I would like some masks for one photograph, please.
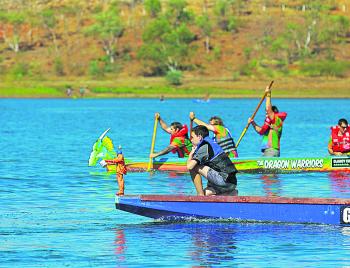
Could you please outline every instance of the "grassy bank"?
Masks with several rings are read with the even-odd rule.
[[[270,82],[268,79],[244,78],[237,80],[223,78],[187,77],[181,86],[171,86],[162,78],[127,78],[99,80],[93,80],[86,78],[74,78],[62,80],[53,79],[41,80],[2,81],[0,84],[0,98],[66,98],[66,87],[70,85],[73,89],[73,96],[79,97],[79,88],[83,86],[89,87],[84,97],[89,98],[116,98],[120,97],[139,98],[159,98],[162,94],[166,98],[201,98],[209,93],[211,98],[250,98],[261,97],[264,89]],[[324,78],[280,78],[274,79],[273,96],[279,98],[350,98],[350,79]]]

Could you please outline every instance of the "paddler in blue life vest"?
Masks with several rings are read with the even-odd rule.
[[[198,125],[191,130],[191,140],[193,144],[193,148],[187,160],[187,167],[190,173],[198,195],[202,196],[205,195],[237,195],[236,184],[237,186],[237,180],[236,175],[237,171],[234,165],[227,155],[223,150],[214,140],[210,138],[208,129],[204,126]],[[207,187],[203,190],[201,175],[208,180]]]
[[[118,184],[119,190],[117,194],[119,196],[125,195],[124,194],[124,183],[125,185],[124,179],[124,175],[128,174],[127,173],[127,170],[124,159],[121,146],[119,146],[118,149],[116,158],[111,160],[105,160],[106,163],[110,165],[113,164],[117,165],[116,166],[116,177]]]
[[[159,113],[156,113],[154,118],[158,118],[158,120],[162,129],[166,132],[171,135],[170,140],[170,145],[165,148],[159,152],[151,153],[149,157],[153,158],[170,153],[177,153],[178,157],[181,158],[187,157],[191,151],[192,147],[192,144],[188,137],[188,127],[178,122],[172,122],[169,127],[161,117]]]
[[[221,147],[228,156],[232,158],[237,158],[238,156],[237,150],[232,136],[230,132],[224,125],[223,121],[220,117],[216,116],[211,117],[209,120],[209,124],[208,124],[197,118],[196,117],[194,112],[190,112],[189,116],[191,121],[192,121],[198,125],[202,125],[206,127],[208,130],[213,132],[215,137],[214,138],[214,139]]]

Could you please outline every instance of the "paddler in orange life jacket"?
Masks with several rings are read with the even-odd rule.
[[[189,157],[188,156],[192,149],[192,144],[188,137],[188,127],[178,122],[172,122],[169,127],[161,117],[159,113],[156,113],[155,116],[158,120],[163,130],[171,135],[170,140],[170,144],[166,148],[161,151],[150,154],[150,157],[153,158],[170,153],[177,153],[179,158]]]
[[[108,164],[115,164],[116,166],[116,177],[118,184],[119,190],[117,194],[119,196],[124,195],[124,175],[128,174],[127,173],[127,171],[121,146],[118,147],[117,157],[114,159],[110,160],[106,160],[104,161]]]
[[[286,117],[287,117],[287,113],[283,112],[279,112],[277,107],[271,105],[271,90],[268,86],[265,91],[266,95],[266,102],[265,100],[266,108],[266,118],[263,125],[261,127],[256,124],[255,121],[250,118],[248,119],[248,123],[251,123],[257,133],[263,136],[262,145],[261,149],[263,156],[270,157],[280,157],[280,141],[282,134],[283,123]]]
[[[234,141],[231,134],[229,130],[224,126],[223,121],[220,117],[214,116],[209,119],[209,124],[208,124],[197,118],[195,116],[194,112],[190,112],[189,116],[192,121],[198,125],[202,125],[206,127],[208,130],[213,132],[215,136],[214,139],[217,143],[224,151],[229,157],[234,158],[238,157],[238,155]]]
[[[343,118],[338,121],[338,125],[336,126],[331,127],[331,136],[328,145],[328,150],[329,154],[334,155],[350,155],[350,128],[346,119]]]

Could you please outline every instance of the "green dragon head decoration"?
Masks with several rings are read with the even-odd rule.
[[[102,134],[94,144],[90,155],[89,162],[89,166],[95,166],[98,160],[101,159],[101,160],[112,159],[116,157],[116,154],[112,140],[108,137],[106,135],[110,128],[109,128]]]

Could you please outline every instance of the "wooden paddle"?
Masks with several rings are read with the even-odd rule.
[[[158,122],[158,116],[156,116],[155,119],[153,133],[152,141],[151,145],[151,149],[150,153],[151,155],[154,151],[156,135],[157,128]],[[150,171],[153,167],[152,163],[153,165],[153,159],[150,157],[148,165],[147,171]]]
[[[254,112],[252,116],[251,115],[251,119],[254,119],[255,116],[260,107],[266,96],[266,92],[264,92],[264,94],[261,99]],[[246,127],[245,127],[240,136],[236,144],[236,148],[238,147],[240,142],[247,131],[247,130],[249,127],[250,123],[247,123]],[[269,86],[269,90],[271,88],[274,82],[273,80],[272,80]]]

